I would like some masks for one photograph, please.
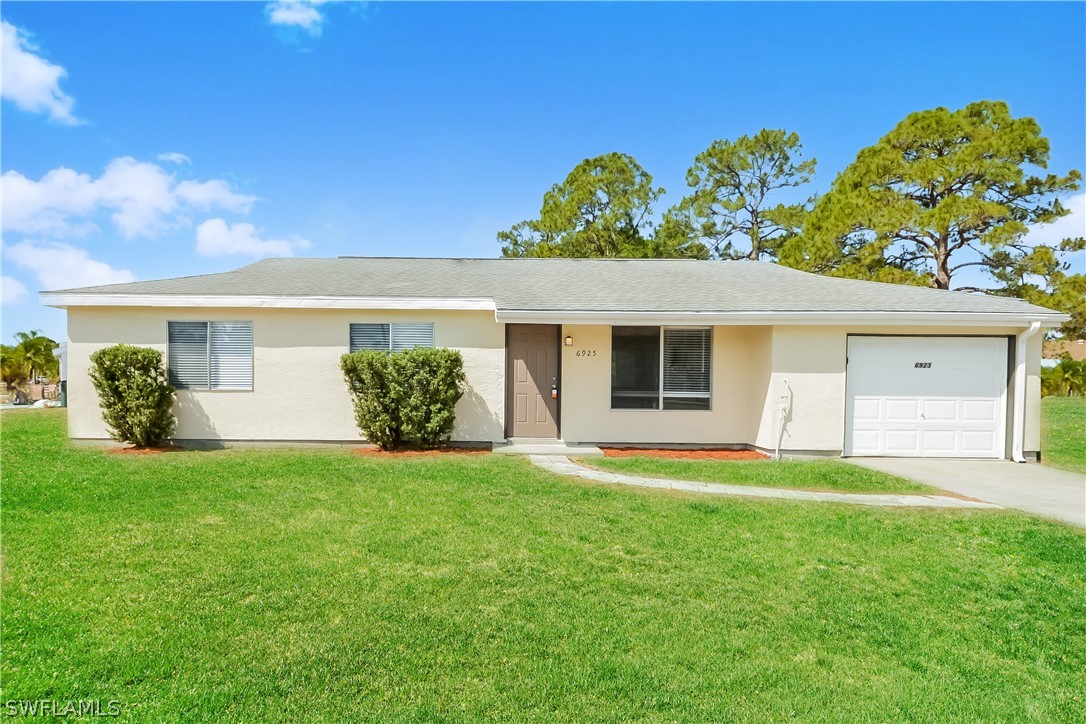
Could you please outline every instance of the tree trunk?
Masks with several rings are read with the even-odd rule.
[[[751,244],[751,248],[747,258],[750,260],[755,261],[759,260],[761,253],[761,248],[760,221],[757,209],[751,212],[751,230],[750,234]]]
[[[934,252],[934,258],[936,270],[931,283],[932,287],[939,289],[950,290],[951,276],[949,268],[949,253],[947,250],[947,242],[944,240],[940,240]]]

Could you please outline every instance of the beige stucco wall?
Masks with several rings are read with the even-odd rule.
[[[120,342],[166,349],[166,320],[252,320],[254,339],[254,388],[251,392],[181,391],[178,395],[178,439],[336,441],[360,441],[337,360],[346,350],[350,322],[435,322],[436,345],[462,351],[469,385],[458,407],[454,441],[499,441],[504,439],[505,329],[489,312],[408,311],[172,309],[154,308],[71,308],[69,312],[69,430],[72,438],[107,438],[95,394],[87,376],[90,354],[96,349]],[[1012,335],[1022,330],[1016,328],[823,326],[716,326],[713,332],[713,367],[711,411],[610,410],[610,327],[605,325],[563,325],[561,336],[574,336],[574,346],[562,346],[561,435],[568,442],[755,445],[765,449],[775,448],[781,394],[791,393],[780,442],[783,450],[837,452],[843,448],[846,338],[848,334],[947,334]],[[1039,449],[1040,337],[1031,341],[1028,352],[1025,450]]]
[[[844,425],[846,344],[848,334],[941,335],[1016,335],[1022,328],[1007,327],[857,326],[779,326],[772,328],[772,375],[762,410],[761,426],[753,444],[768,449],[773,448],[780,395],[785,391],[785,379],[791,392],[791,413],[786,415],[781,444],[783,450],[839,452],[843,448]],[[1040,343],[1039,335],[1030,345],[1027,355],[1027,385],[1025,450],[1039,450]],[[1007,406],[1009,411],[1013,404],[1013,379],[1008,390]]]
[[[750,327],[748,334],[749,377],[745,382],[747,390],[748,433],[742,442],[746,444],[753,444],[759,437],[772,435],[773,417],[763,414],[772,378],[772,351],[773,331],[772,327]]]
[[[600,325],[565,325],[561,334],[574,336],[574,346],[563,347],[562,436],[569,442],[748,444],[765,449],[775,449],[779,429],[781,450],[838,453],[843,449],[847,336],[853,334],[948,335],[1014,335],[1020,328],[903,326],[887,327],[865,326],[739,326],[714,328],[712,407],[711,411],[610,410],[610,327]],[[1036,451],[1039,446],[1040,337],[1031,342],[1027,358],[1026,451]],[[782,428],[777,427],[784,395],[789,397]],[[594,351],[596,356],[578,356],[578,350]],[[1008,394],[1008,410],[1014,401]]]
[[[574,345],[562,347],[561,432],[564,440],[606,443],[676,443],[706,444],[747,441],[750,431],[749,362],[752,337],[756,328],[715,326],[713,334],[711,409],[707,411],[675,410],[610,410],[610,363],[611,327],[603,325],[563,325],[562,336],[573,335]]]
[[[350,322],[434,322],[436,345],[462,351],[468,387],[457,408],[457,422],[452,439],[460,441],[495,441],[504,439],[504,327],[496,323],[491,312],[243,309],[73,308],[68,311],[69,355],[69,436],[96,439],[108,437],[88,374],[90,353],[100,348],[121,342],[166,350],[167,320],[251,320],[253,324],[254,382],[252,391],[178,391],[176,439],[239,440],[361,441],[339,364],[339,357],[348,350],[348,331]]]
[[[769,383],[765,386],[758,434],[750,443],[765,449],[776,449],[779,429],[781,450],[841,451],[843,442],[843,421],[845,386],[845,331],[822,327],[798,326],[794,327],[772,327],[770,335],[770,368]],[[779,417],[784,414],[784,424],[779,426]]]

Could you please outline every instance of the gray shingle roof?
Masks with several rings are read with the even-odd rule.
[[[343,258],[269,259],[223,273],[64,290],[68,294],[185,295],[455,298],[493,299],[499,311],[528,310],[607,312],[785,312],[808,311],[845,312],[963,312],[1052,315],[1057,313],[1017,299],[819,276],[769,263],[678,260],[595,259],[460,259],[347,257]]]

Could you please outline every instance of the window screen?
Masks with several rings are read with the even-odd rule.
[[[434,323],[398,323],[394,324],[384,323],[351,323],[350,328],[350,343],[349,348],[351,352],[362,350],[399,351],[420,347],[434,348]]]
[[[171,383],[179,389],[241,390],[251,390],[253,383],[253,347],[251,322],[186,322],[168,322],[168,370]]]
[[[659,409],[660,356],[660,327],[612,327],[611,377],[611,405],[613,409]]]
[[[710,410],[711,359],[712,329],[704,328],[612,327],[611,383],[611,409]]]

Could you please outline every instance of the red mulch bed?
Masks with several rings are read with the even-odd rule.
[[[612,448],[604,447],[603,450],[605,457],[628,457],[641,456],[680,459],[709,460],[765,460],[769,457],[759,451],[727,449],[677,449],[655,448]]]
[[[131,447],[109,447],[106,451],[111,454],[136,455],[155,455],[165,453],[179,452],[183,449],[179,447],[147,447],[143,448]]]
[[[491,450],[484,448],[460,448],[452,447],[422,450],[408,449],[383,450],[376,447],[359,447],[351,449],[355,454],[374,457],[390,457],[394,458],[413,457],[425,457],[445,455],[470,455],[489,454]]]

